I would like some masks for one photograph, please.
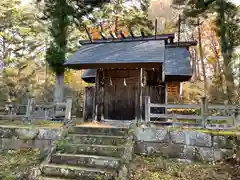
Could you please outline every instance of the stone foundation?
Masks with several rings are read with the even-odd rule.
[[[0,149],[9,149],[30,148],[35,148],[44,149],[50,146],[53,140],[58,139],[59,139],[62,133],[62,129],[60,128],[44,128],[38,127],[40,128],[26,127],[0,127]]]
[[[229,136],[217,135],[209,133],[205,133],[198,130],[171,129],[159,127],[137,127],[134,131],[136,143],[135,145],[134,152],[138,154],[144,154],[148,155],[155,154],[160,154],[172,158],[177,158],[193,160],[210,161],[215,161],[220,160],[233,154],[233,146],[229,140],[228,141]],[[38,127],[40,128],[26,127],[0,127],[0,149],[11,149],[30,148],[34,148],[45,149],[49,147],[53,141],[60,138],[62,133],[62,128],[46,128]],[[80,139],[78,143],[82,144],[83,143]],[[118,139],[120,140],[125,142],[125,139]],[[109,135],[109,142],[111,139]],[[115,140],[118,145],[118,141]]]
[[[149,155],[157,153],[170,158],[177,158],[193,160],[208,161],[217,161],[230,156],[233,154],[232,148],[233,146],[228,139],[229,136],[222,136],[214,135],[210,133],[204,133],[199,130],[193,130],[171,129],[159,127],[137,127],[135,130],[135,136],[136,140],[135,149],[135,153]]]

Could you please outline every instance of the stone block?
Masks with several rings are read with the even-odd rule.
[[[212,138],[210,134],[200,132],[196,131],[185,131],[185,144],[188,145],[202,147],[212,147]]]
[[[128,175],[129,176],[128,170],[126,166],[124,164],[121,168],[120,166],[119,175],[118,176],[120,180],[128,180],[129,179]]]
[[[165,142],[169,141],[169,135],[168,130],[164,128],[149,127],[143,128],[139,127],[135,129],[135,136],[137,141],[154,142]]]
[[[228,139],[230,137],[228,136],[213,136],[213,147],[217,149],[221,148],[226,149],[232,149],[233,147],[232,141]]]
[[[61,136],[62,131],[61,129],[45,128],[39,128],[38,139],[59,139]]]
[[[214,159],[214,152],[212,148],[206,147],[199,147],[189,146],[185,146],[184,151],[184,158],[191,160],[198,161],[207,161],[205,162],[213,161]]]
[[[83,135],[74,135],[69,134],[67,138],[68,138],[68,141],[73,142],[75,144],[85,144],[108,145],[112,145],[116,146],[124,144],[127,142],[127,138],[126,137],[116,136],[104,136],[106,135],[101,136],[97,135],[99,136],[89,134]]]
[[[194,158],[195,147],[191,146],[189,146],[185,145],[184,148],[183,153],[183,157],[184,159],[193,160]]]
[[[51,140],[28,140],[16,139],[12,139],[4,138],[0,140],[1,145],[2,149],[13,149],[30,148],[36,148],[43,149],[50,146],[51,144]]]
[[[186,143],[185,138],[185,134],[188,132],[181,130],[174,130],[174,129],[170,131],[170,138],[173,144],[174,143],[180,144],[184,144]]]
[[[162,154],[164,156],[166,156],[170,158],[183,158],[184,152],[183,154],[184,150],[184,145],[178,144],[162,144],[157,147],[159,148],[156,148],[156,152]]]
[[[129,141],[129,142],[125,144],[125,147],[124,152],[122,158],[122,162],[124,163],[129,164],[129,163],[132,159],[132,158],[134,151],[133,142]]]
[[[228,149],[215,149],[214,152],[214,160],[217,161],[225,159],[229,157],[232,157],[233,155],[233,151]]]
[[[105,171],[107,172],[97,169],[88,168],[74,167],[70,166],[50,165],[50,164],[42,167],[42,171],[43,175],[47,176],[67,178],[68,179],[96,179],[101,178],[105,180],[111,180],[115,178],[113,177],[117,177],[117,174],[115,172],[108,170],[110,171]]]
[[[212,148],[202,147],[200,148],[198,148],[200,154],[202,158],[201,160],[204,161],[213,161],[214,159],[214,152]]]
[[[15,129],[16,133],[17,139],[35,139],[37,137],[38,133],[38,129],[34,128],[18,128],[20,129]]]
[[[90,144],[68,144],[63,146],[59,145],[57,147],[57,151],[61,153],[75,154],[79,154],[96,155],[103,156],[120,157],[124,155],[125,146],[110,146]]]
[[[179,144],[165,143],[147,142],[137,142],[135,146],[135,153],[150,155],[155,154],[162,154],[160,155],[166,156],[172,158],[183,158],[184,152],[184,145]]]
[[[108,135],[117,136],[124,136],[128,135],[128,130],[130,129],[126,128],[110,127],[109,128],[105,127],[106,128],[98,127],[89,127],[79,126],[75,126],[72,133],[77,134],[83,134],[100,135],[106,135],[110,136]]]
[[[42,140],[36,139],[35,141],[34,139],[33,148],[45,149],[44,148],[52,146],[51,145],[52,140]]]
[[[25,140],[15,139],[11,139],[3,138],[2,141],[2,148],[5,149],[15,149],[26,148],[30,148],[34,146],[34,141],[32,140]]]
[[[67,164],[68,165],[78,166],[95,167],[103,168],[118,169],[120,166],[120,160],[119,158],[105,157],[99,156],[85,155],[67,154],[53,154],[51,157],[51,163],[56,164],[63,165]]]
[[[10,138],[18,136],[17,135],[16,130],[15,132],[15,128],[12,128],[0,127],[0,137],[5,138]]]

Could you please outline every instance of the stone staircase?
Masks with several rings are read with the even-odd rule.
[[[57,143],[57,146],[48,163],[41,167],[41,175],[37,180],[62,180],[66,179],[71,180],[109,180],[120,179],[125,180],[129,179],[128,176],[128,164],[131,159],[133,151],[133,145],[129,137],[129,128],[114,128],[86,127],[76,126],[69,132],[67,136]]]

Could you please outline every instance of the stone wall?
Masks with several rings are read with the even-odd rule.
[[[9,149],[30,148],[35,148],[44,149],[50,146],[53,140],[60,138],[62,132],[62,128],[45,128],[41,127],[37,128],[29,127],[1,127],[0,125],[0,149]]]
[[[158,127],[137,127],[135,130],[136,145],[135,146],[135,153],[144,154],[151,155],[149,154],[159,153],[162,155],[172,158],[177,158],[193,160],[210,161],[220,160],[233,154],[232,148],[232,144],[229,143],[228,136],[224,136],[214,135],[211,133],[205,133],[198,130],[173,129]]]

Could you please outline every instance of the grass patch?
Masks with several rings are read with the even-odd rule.
[[[1,150],[0,153],[0,179],[5,180],[26,180],[29,174],[30,169],[35,166],[39,165],[40,161],[39,158],[40,152],[37,150],[29,149],[25,149],[23,150]]]
[[[40,127],[55,128],[59,128],[63,127],[63,123],[54,121],[46,120],[40,120],[34,121],[27,123],[29,122],[25,122],[20,120],[0,120],[0,126],[10,126],[27,127]]]
[[[240,166],[235,166],[228,164],[220,163],[215,165],[200,163],[189,163],[179,162],[172,160],[160,157],[153,157],[135,156],[131,165],[131,179],[134,180],[190,180],[188,179],[195,180],[240,180]]]

